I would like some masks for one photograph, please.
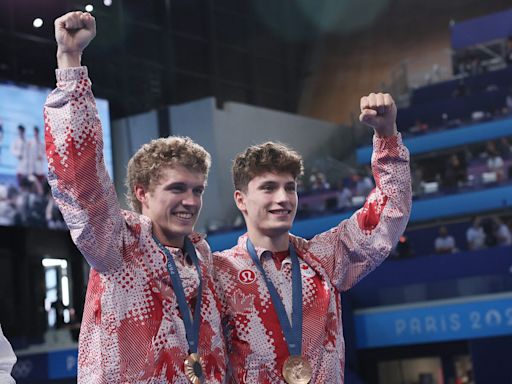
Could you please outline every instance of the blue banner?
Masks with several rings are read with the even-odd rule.
[[[48,375],[49,379],[59,379],[77,377],[77,369],[78,353],[77,349],[71,349],[50,353],[48,356]]]
[[[17,362],[14,366],[12,371],[12,375],[18,383],[32,383],[39,380],[44,380],[48,378],[47,354],[17,355]]]
[[[18,359],[13,369],[12,375],[16,379],[18,383],[32,383],[38,381],[59,379],[74,378],[77,376],[77,368],[78,352],[75,347],[74,349],[70,349],[54,351],[34,353],[16,352]]]
[[[381,307],[355,311],[356,344],[358,348],[368,348],[414,344],[420,344],[506,335],[512,335],[512,293],[508,293],[421,303],[414,305],[385,307]]]

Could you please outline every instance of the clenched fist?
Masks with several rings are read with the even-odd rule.
[[[55,20],[55,36],[58,47],[57,56],[59,68],[75,66],[79,66],[82,52],[96,35],[96,25],[94,17],[88,13],[77,11],[75,12],[70,12],[62,16]]]
[[[393,99],[390,94],[376,93],[370,93],[369,95],[361,98],[360,105],[361,113],[359,118],[361,122],[373,128],[374,128],[376,134],[381,137],[388,137],[393,135],[397,132],[396,123],[397,109]]]

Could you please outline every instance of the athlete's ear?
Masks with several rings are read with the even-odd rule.
[[[147,193],[146,189],[143,185],[137,184],[134,188],[134,192],[135,196],[142,206],[147,206]]]
[[[234,195],[234,199],[238,209],[243,213],[246,213],[246,201],[245,203],[246,198],[245,193],[239,190],[235,190]]]

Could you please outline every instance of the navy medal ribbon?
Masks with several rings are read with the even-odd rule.
[[[247,249],[254,263],[257,267],[265,281],[275,308],[287,344],[288,350],[291,356],[300,356],[302,352],[302,325],[303,321],[302,312],[302,280],[300,270],[299,258],[293,246],[289,245],[289,249],[292,265],[292,308],[291,325],[289,320],[283,303],[274,285],[267,275],[258,257],[254,246],[248,237],[247,242]]]
[[[189,354],[197,353],[199,338],[199,334],[200,316],[202,296],[202,274],[195,248],[191,241],[188,237],[185,237],[184,244],[184,253],[189,255],[197,271],[199,279],[199,284],[193,320],[191,318],[191,311],[188,307],[182,282],[177,269],[176,264],[170,251],[153,235],[155,241],[167,257],[167,268],[171,279],[178,303],[180,313],[181,313],[186,332],[187,340],[189,347]]]

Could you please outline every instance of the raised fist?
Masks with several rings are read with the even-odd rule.
[[[361,122],[373,128],[378,136],[385,137],[389,137],[396,133],[396,123],[397,109],[393,99],[389,93],[370,93],[369,95],[361,98],[360,105],[361,113],[359,118]]]
[[[54,24],[55,26],[55,36],[58,47],[58,54],[65,55],[80,55],[96,34],[96,26],[95,19],[91,14],[78,11],[70,12],[56,19]]]

